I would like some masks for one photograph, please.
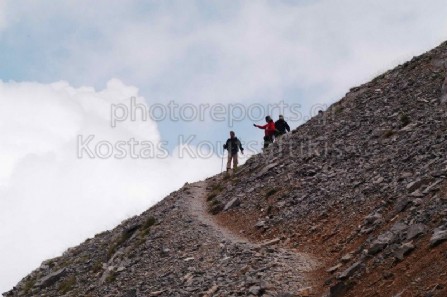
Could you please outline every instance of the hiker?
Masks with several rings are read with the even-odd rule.
[[[265,130],[264,143],[264,149],[268,147],[271,144],[269,143],[273,143],[273,139],[275,132],[275,124],[273,120],[272,120],[270,116],[266,116],[265,121],[266,119],[267,124],[262,126],[260,125],[253,124],[254,126]]]
[[[227,172],[228,174],[231,169],[231,163],[233,160],[233,170],[237,170],[238,160],[238,153],[240,148],[241,153],[244,154],[244,150],[240,141],[235,135],[235,131],[230,131],[230,137],[226,142],[223,147],[224,149],[228,150]]]
[[[283,115],[279,115],[279,119],[275,122],[275,129],[276,129],[275,133],[275,137],[279,137],[289,132],[290,132],[290,128],[288,124],[284,119],[284,117]]]

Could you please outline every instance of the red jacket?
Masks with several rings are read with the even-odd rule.
[[[275,132],[275,125],[273,121],[271,121],[266,124],[267,125],[259,126],[261,125],[256,125],[256,127],[260,128],[265,130],[265,136],[273,136]]]

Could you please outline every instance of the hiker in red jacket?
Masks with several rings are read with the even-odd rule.
[[[275,133],[276,129],[275,128],[275,124],[273,120],[272,120],[270,116],[266,116],[265,121],[266,119],[267,124],[262,126],[254,124],[254,126],[265,130],[264,143],[264,149],[266,148],[271,144],[269,143],[273,143],[273,137]]]

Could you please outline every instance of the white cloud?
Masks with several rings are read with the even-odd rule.
[[[273,100],[282,99],[287,89],[293,88],[304,89],[324,87],[327,91],[314,94],[320,97],[305,100],[333,100],[349,88],[396,64],[435,46],[447,37],[445,30],[447,7],[442,0],[432,0],[429,5],[416,0],[378,1],[333,0],[327,1],[315,1],[310,4],[292,5],[288,2],[254,1],[236,1],[231,3],[229,8],[211,18],[206,16],[209,12],[194,1],[156,5],[148,16],[128,19],[133,5],[123,9],[122,19],[117,18],[115,22],[107,22],[99,15],[81,5],[73,8],[75,14],[87,10],[89,14],[80,17],[83,22],[91,24],[96,16],[96,25],[92,27],[97,31],[98,40],[83,39],[81,34],[62,43],[70,53],[67,63],[61,64],[58,71],[75,80],[78,73],[85,73],[84,79],[91,82],[99,82],[110,77],[111,73],[140,86],[145,86],[146,97],[159,99],[192,100],[213,102],[268,99]],[[222,8],[220,2],[216,2],[217,11]],[[104,7],[99,7],[98,11],[111,11]]]
[[[64,81],[51,84],[0,82],[0,132],[1,137],[0,154],[1,165],[0,170],[0,263],[0,289],[7,290],[45,259],[59,254],[65,249],[104,229],[111,228],[125,218],[143,211],[155,202],[184,183],[186,176],[190,181],[205,177],[217,172],[221,161],[216,157],[205,159],[193,159],[186,154],[183,158],[176,156],[136,160],[129,157],[122,159],[90,159],[84,151],[84,158],[77,158],[78,136],[94,135],[94,139],[86,148],[92,150],[99,141],[105,140],[113,144],[133,138],[137,141],[149,141],[156,145],[161,143],[156,123],[150,120],[124,121],[118,123],[116,129],[110,126],[110,112],[112,103],[129,105],[129,98],[135,96],[140,104],[145,100],[138,96],[138,89],[125,85],[117,79],[109,81],[105,90],[96,91],[92,88],[74,88]],[[161,148],[153,152],[164,153]],[[134,152],[139,153],[139,145]]]
[[[8,11],[15,21],[29,30],[28,34],[38,45],[38,56],[44,58],[46,70],[32,75],[53,80],[55,74],[73,84],[84,84],[100,86],[112,76],[119,77],[124,81],[141,87],[146,98],[160,101],[164,100],[214,102],[230,102],[239,101],[252,102],[280,100],[292,93],[306,92],[307,98],[292,98],[307,103],[333,101],[354,85],[365,82],[377,74],[435,46],[447,38],[446,25],[447,7],[444,0],[432,0],[428,3],[415,0],[375,1],[340,0],[304,1],[216,1],[211,4],[200,1],[182,1],[149,3],[142,1],[115,1],[99,2],[93,6],[90,1],[67,1],[55,3],[42,0],[25,6],[15,1],[8,1]],[[62,52],[62,57],[55,57]]]

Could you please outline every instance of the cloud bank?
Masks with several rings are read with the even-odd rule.
[[[14,1],[8,1],[8,9],[19,17],[10,19],[11,27],[22,25],[27,32],[15,44],[24,46],[31,41],[48,70],[38,75],[41,79],[66,79],[75,84],[101,85],[112,76],[141,87],[147,99],[163,101],[169,99],[206,102],[278,100],[293,96],[295,100],[311,100],[322,103],[337,99],[349,88],[436,45],[446,38],[447,8],[444,0],[419,1],[415,0],[373,1],[339,0],[303,1],[165,1],[159,2],[137,1],[115,1],[99,2],[92,6],[90,1],[67,1],[42,5],[43,1],[24,6]],[[29,70],[34,77],[39,68]],[[303,95],[311,98],[299,98]]]
[[[75,245],[98,232],[113,227],[122,220],[143,211],[170,192],[178,188],[187,180],[192,181],[209,176],[219,170],[221,160],[215,157],[196,159],[184,150],[183,157],[178,156],[183,150],[174,150],[175,154],[168,155],[163,151],[156,123],[150,120],[122,121],[112,128],[110,121],[111,106],[128,102],[130,97],[135,97],[138,104],[144,104],[144,98],[140,97],[137,88],[126,85],[115,79],[108,82],[105,89],[98,91],[88,87],[74,88],[64,81],[51,84],[0,82],[0,135],[2,135],[0,149],[0,234],[0,288],[6,290],[12,287],[18,280],[40,264],[41,260],[58,255],[69,246]],[[132,139],[154,145],[147,147],[145,154],[140,154],[141,148],[135,147],[135,157],[130,156],[131,151],[127,149],[123,158],[107,157],[107,145],[98,148],[98,144],[107,142],[113,145],[119,142],[127,142]],[[91,135],[94,139],[81,151],[79,136],[85,140]]]

